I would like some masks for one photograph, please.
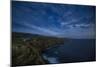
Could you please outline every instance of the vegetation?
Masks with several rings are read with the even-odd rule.
[[[57,45],[61,45],[63,43],[64,39],[62,38],[47,37],[45,36],[33,35],[26,33],[14,33],[16,32],[12,33],[12,65],[15,66],[31,65],[35,65],[46,64],[46,62],[43,58],[42,56],[42,52],[46,50],[44,49],[46,49],[53,46]],[[32,38],[27,38],[30,37]]]

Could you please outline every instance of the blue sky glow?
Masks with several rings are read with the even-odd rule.
[[[29,2],[13,1],[12,4],[12,31],[15,32],[24,32],[28,33],[44,35],[49,36],[63,37],[70,38],[95,38],[95,26],[96,22],[95,15],[95,6],[78,5],[62,4],[57,4],[43,3]]]

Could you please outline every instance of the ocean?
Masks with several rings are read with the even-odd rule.
[[[96,45],[95,41],[97,40],[94,39],[72,39],[68,40],[65,40],[64,44],[57,46],[52,47],[45,50],[43,54],[43,57],[48,63],[49,64],[64,63],[80,62],[95,61],[96,59],[94,58],[96,58],[95,54],[96,56]]]

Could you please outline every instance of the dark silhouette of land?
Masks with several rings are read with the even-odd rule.
[[[35,65],[46,64],[46,62],[43,58],[42,56],[42,52],[46,50],[47,48],[52,47],[56,45],[60,45],[64,43],[64,38],[60,38],[54,37],[45,36],[35,35],[27,33],[23,33],[13,32],[12,35],[12,66],[20,66],[31,65]]]

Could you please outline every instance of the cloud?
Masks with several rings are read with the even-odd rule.
[[[58,32],[51,30],[53,29],[46,28],[39,26],[35,26],[37,25],[27,23],[26,25],[26,22],[24,21],[25,24],[22,24],[22,25],[19,23],[16,24],[21,25],[21,28],[20,28],[16,30],[24,29],[24,26],[25,27],[30,30],[31,28],[31,32],[35,34],[39,34],[48,35],[54,35],[58,34]],[[53,27],[52,26],[52,28],[53,28]],[[24,31],[25,31],[26,30],[24,30]]]
[[[92,27],[96,25],[92,23],[87,24],[89,23],[86,24],[85,22],[85,24],[83,23],[79,24],[75,24],[75,27],[85,27],[83,28],[87,27],[85,28],[89,27],[87,28]]]
[[[82,39],[87,38],[95,38],[96,33],[95,32],[95,24],[91,22],[92,23],[80,23],[74,24],[66,23],[66,25],[61,28],[63,29],[62,33],[58,36],[62,37],[75,38],[82,38],[80,39],[84,38]]]
[[[70,23],[64,22],[59,23],[62,25],[60,26],[68,25]]]
[[[82,17],[78,18],[80,17],[72,17],[71,19],[63,22],[63,21],[60,23],[62,27],[63,26],[76,23],[77,22],[78,22],[84,18]]]
[[[92,38],[95,34],[95,11],[94,7],[91,6],[91,8],[86,6],[85,5],[83,9],[82,7],[84,6],[66,5],[49,4],[31,3],[15,2],[13,2],[13,14],[12,18],[13,22],[13,29],[14,31],[25,32],[35,34],[45,35],[52,36],[58,36],[74,38]]]
[[[46,34],[55,35],[58,33],[54,31],[47,28],[40,27],[38,26],[32,25],[32,29],[33,28],[37,30],[41,32],[39,33],[43,32],[46,36]]]
[[[59,36],[61,37],[74,38],[80,39],[89,38],[95,38],[96,32],[95,34],[95,29],[93,28],[85,28],[87,29],[81,28],[70,28],[62,32]]]

